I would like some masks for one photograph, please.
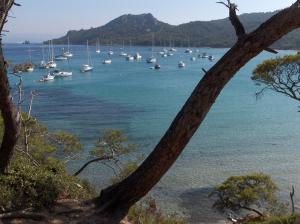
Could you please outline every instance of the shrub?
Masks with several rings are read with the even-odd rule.
[[[9,171],[9,174],[0,176],[0,207],[3,212],[11,211],[29,208],[38,209],[50,207],[52,205],[60,198],[85,199],[92,198],[95,194],[93,190],[90,186],[74,177],[67,174],[62,164],[58,161],[51,159],[49,163],[38,167],[33,166],[29,161],[22,157],[16,156]]]

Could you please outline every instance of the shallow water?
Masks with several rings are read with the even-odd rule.
[[[300,191],[300,152],[298,148],[300,141],[298,103],[276,93],[268,92],[258,101],[254,94],[261,88],[253,83],[250,78],[253,67],[264,60],[275,56],[264,52],[255,58],[242,69],[237,74],[222,92],[200,128],[176,163],[151,193],[159,202],[160,206],[169,211],[181,209],[192,223],[216,223],[222,218],[213,214],[207,194],[211,187],[230,176],[256,171],[264,172],[272,176],[281,188],[283,198],[288,199],[289,188],[292,184],[296,186],[296,192]],[[52,130],[59,129],[72,132],[79,136],[86,147],[82,155],[83,160],[74,162],[69,165],[70,170],[74,170],[84,162],[89,150],[104,128],[116,128],[124,130],[131,141],[140,145],[140,151],[146,155],[150,152],[168,127],[174,117],[203,75],[202,68],[209,69],[216,61],[210,62],[205,59],[189,60],[191,55],[183,53],[185,49],[180,49],[174,56],[166,58],[157,57],[162,68],[158,71],[149,69],[149,65],[145,63],[145,59],[150,53],[149,47],[134,47],[125,49],[131,53],[140,52],[144,57],[140,62],[128,62],[119,55],[119,48],[114,49],[113,64],[104,66],[101,62],[106,55],[108,48],[103,48],[103,53],[96,55],[94,47],[90,47],[95,68],[93,72],[83,74],[79,72],[80,66],[86,62],[85,46],[71,46],[74,56],[69,65],[64,62],[58,62],[59,66],[73,71],[73,78],[58,79],[48,83],[36,83],[46,71],[37,69],[32,73],[23,74],[26,93],[35,88],[39,94],[34,101],[33,112],[35,116]],[[27,50],[31,49],[33,62],[38,64],[41,59],[41,45],[5,45],[5,57],[15,63],[21,62],[29,58]],[[106,174],[110,171],[98,165],[92,165],[81,175],[95,184],[99,189],[107,184]],[[198,51],[214,55],[217,61],[228,50],[203,48]],[[185,69],[178,69],[177,64],[179,60],[184,60],[187,65]],[[281,55],[290,53],[294,51],[280,51]],[[12,88],[16,81],[11,75]],[[57,54],[62,46],[55,46]]]

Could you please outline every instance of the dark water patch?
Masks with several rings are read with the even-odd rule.
[[[121,129],[125,131],[129,129],[131,120],[137,113],[143,113],[144,111],[138,108],[126,107],[118,104],[100,100],[93,97],[80,96],[72,94],[72,92],[67,89],[61,88],[49,88],[45,89],[41,89],[37,90],[38,94],[34,99],[33,110],[33,115],[48,126],[50,130],[55,130],[60,129],[72,132],[79,136],[84,143],[92,144],[105,128],[112,128]],[[29,93],[29,87],[24,91]],[[24,107],[29,103],[26,100]]]

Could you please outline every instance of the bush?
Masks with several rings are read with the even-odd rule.
[[[93,190],[90,186],[67,174],[62,164],[58,161],[50,160],[49,163],[38,167],[33,166],[29,161],[22,157],[14,158],[12,165],[9,171],[9,174],[0,176],[0,207],[3,212],[11,211],[29,208],[38,209],[50,207],[60,198],[85,199],[92,198],[95,194]]]

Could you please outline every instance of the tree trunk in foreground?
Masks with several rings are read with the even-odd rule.
[[[187,101],[176,117],[167,131],[153,151],[140,166],[138,169],[127,178],[121,182],[103,190],[100,196],[96,200],[99,207],[98,213],[115,219],[116,223],[127,214],[129,208],[149,192],[152,188],[168,170],[176,160],[200,125],[223,88],[240,68],[244,66],[248,61],[257,55],[281,37],[300,26],[300,2],[299,0],[290,7],[283,10],[272,17],[251,33],[240,36],[237,42],[205,75],[196,87]]]
[[[0,38],[0,108],[2,117],[4,121],[4,134],[2,138],[2,143],[0,149],[0,174],[5,173],[8,167],[14,151],[17,140],[19,135],[20,119],[19,113],[13,104],[12,99],[9,92],[9,86],[7,74],[6,63],[3,56],[2,45],[2,36]],[[2,35],[3,27],[6,22],[7,15],[9,10],[15,2],[12,0],[8,0],[6,1],[1,1],[0,6],[0,34]]]

